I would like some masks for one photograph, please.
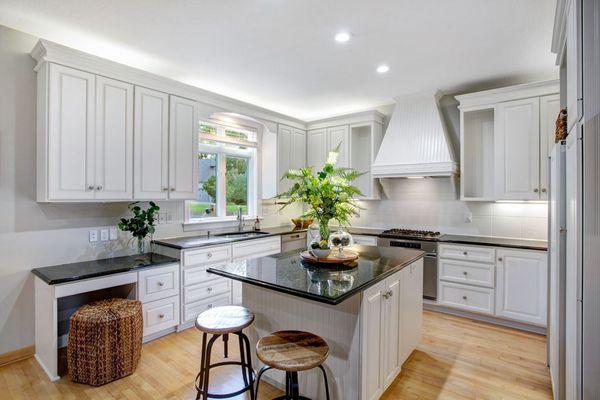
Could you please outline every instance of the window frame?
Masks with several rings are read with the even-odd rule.
[[[215,154],[217,159],[216,164],[216,216],[201,218],[191,218],[190,205],[197,200],[186,200],[184,208],[184,224],[204,224],[224,222],[238,220],[236,215],[226,215],[227,202],[226,197],[226,160],[228,156],[247,159],[248,165],[247,173],[248,177],[247,192],[247,213],[241,217],[245,219],[258,215],[258,142],[254,141],[234,138],[224,134],[225,130],[239,130],[251,133],[257,138],[258,133],[256,129],[243,126],[236,126],[210,122],[200,121],[200,125],[210,125],[216,128],[217,134],[205,134],[198,130],[198,154],[203,153]],[[215,144],[202,143],[202,140],[214,140]],[[231,147],[231,144],[247,147],[246,149]]]

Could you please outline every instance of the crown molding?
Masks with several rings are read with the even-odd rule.
[[[364,123],[374,123],[383,124],[385,115],[375,110],[369,110],[355,113],[337,116],[307,122],[306,129],[310,130],[315,129],[320,129],[340,125],[348,125]]]
[[[486,105],[491,105],[500,102],[515,100],[524,98],[541,96],[560,93],[559,79],[554,80],[543,81],[516,85],[455,96],[456,100],[458,100],[460,104],[458,108],[461,109],[471,107]]]
[[[566,23],[567,15],[570,3],[571,0],[557,0],[556,4],[554,22],[552,40],[551,47],[551,51],[557,55],[556,60],[556,65],[561,65],[564,58],[566,47]]]

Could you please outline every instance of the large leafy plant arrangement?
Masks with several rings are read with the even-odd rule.
[[[355,197],[362,195],[361,191],[350,183],[363,174],[353,169],[336,167],[339,154],[339,144],[335,150],[331,151],[322,170],[315,173],[312,167],[290,170],[284,174],[283,179],[295,181],[290,189],[275,197],[289,200],[280,208],[282,209],[296,202],[301,202],[307,205],[307,209],[303,216],[318,221],[321,240],[320,247],[326,247],[330,234],[329,222],[336,219],[340,225],[346,227],[350,225],[351,218],[357,215],[361,207],[355,202]]]
[[[133,235],[131,240],[138,239],[138,250],[141,254],[143,250],[143,241],[148,235],[152,235],[155,231],[156,214],[161,208],[150,200],[149,207],[144,211],[137,203],[132,203],[128,205],[129,210],[133,213],[132,217],[128,219],[122,217],[118,225],[119,229],[123,231],[128,231]]]

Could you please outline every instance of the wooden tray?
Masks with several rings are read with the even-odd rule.
[[[310,262],[318,263],[331,264],[343,264],[348,263],[354,261],[358,258],[358,253],[348,250],[344,250],[343,257],[339,257],[337,249],[335,249],[325,258],[317,258],[308,250],[301,253],[300,256],[303,260]]]

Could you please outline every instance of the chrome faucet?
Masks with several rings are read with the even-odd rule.
[[[243,230],[244,226],[244,224],[242,212],[242,207],[238,207],[237,214],[238,226],[238,230],[241,231]]]

